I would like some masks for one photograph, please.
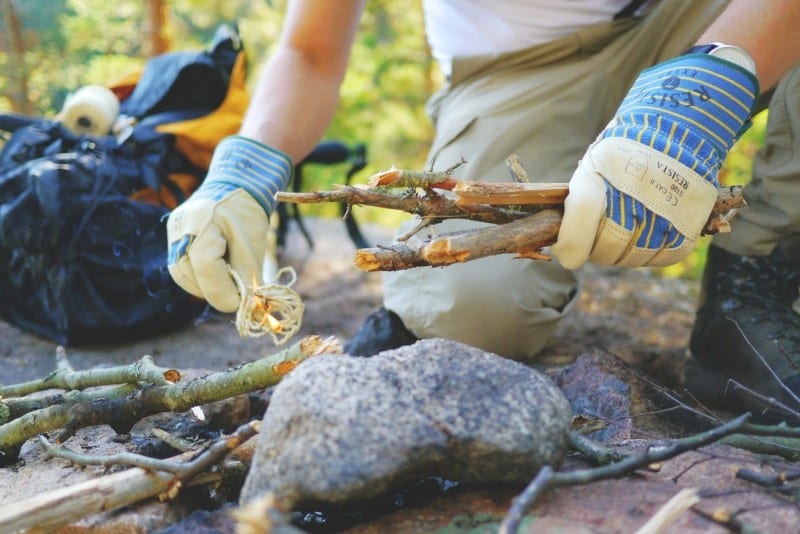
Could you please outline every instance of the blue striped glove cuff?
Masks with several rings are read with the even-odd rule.
[[[218,201],[233,188],[241,188],[251,195],[268,215],[274,211],[276,201],[275,196],[277,192],[286,188],[292,176],[293,170],[292,160],[283,152],[243,136],[230,136],[221,141],[214,152],[207,176],[202,187],[193,195]]]
[[[707,179],[712,177],[739,136],[744,131],[759,92],[759,84],[754,74],[729,61],[703,53],[693,53],[669,60],[643,72],[633,86],[617,112],[616,119],[604,132],[602,137],[620,137],[634,140],[666,154],[693,169]]]

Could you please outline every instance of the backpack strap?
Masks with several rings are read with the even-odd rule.
[[[632,0],[619,11],[614,15],[613,20],[617,20],[633,16],[636,11],[649,0]]]

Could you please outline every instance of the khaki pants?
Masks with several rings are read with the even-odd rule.
[[[584,152],[613,115],[631,84],[643,69],[679,54],[692,44],[728,2],[724,0],[660,0],[644,17],[625,19],[590,27],[575,35],[518,52],[487,57],[456,58],[452,65],[452,76],[447,85],[429,101],[429,113],[437,131],[426,168],[447,169],[464,157],[468,162],[454,173],[461,179],[493,182],[511,180],[504,160],[511,154],[517,154],[533,182],[567,182]],[[399,315],[409,329],[420,338],[445,336],[510,358],[528,360],[539,352],[557,325],[577,299],[578,277],[555,262],[539,262],[503,255],[441,268],[420,268],[384,274],[384,306]],[[425,231],[425,235],[481,225],[464,221],[449,221]],[[756,198],[769,198],[767,180],[757,182]],[[786,223],[785,209],[772,212]],[[406,231],[416,223],[412,220],[400,230]],[[757,221],[748,224],[764,229]],[[770,238],[785,228],[780,226]]]

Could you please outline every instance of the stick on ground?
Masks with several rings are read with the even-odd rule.
[[[242,426],[234,433],[213,443],[211,447],[192,460],[197,451],[189,451],[167,460],[157,460],[148,466],[162,469],[154,470],[137,467],[67,487],[55,490],[20,501],[0,505],[0,532],[14,532],[35,528],[46,528],[69,523],[97,513],[114,510],[158,495],[172,497],[181,485],[189,484],[197,474],[220,461],[256,434],[259,424],[252,422]],[[59,454],[58,449],[48,446],[47,450],[57,456],[65,456],[69,458],[70,454]]]
[[[325,353],[341,353],[339,342],[332,338],[324,340],[316,336],[308,336],[280,352],[227,371],[213,373],[189,382],[164,386],[154,386],[139,390],[136,394],[121,398],[112,398],[68,405],[58,405],[31,412],[0,426],[0,466],[9,464],[16,460],[21,446],[26,440],[41,433],[64,428],[57,440],[63,442],[80,428],[102,424],[109,424],[118,431],[126,431],[132,424],[146,416],[167,411],[180,412],[201,405],[272,386],[279,382],[284,375],[306,358]]]

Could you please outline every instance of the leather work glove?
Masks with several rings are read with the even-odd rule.
[[[276,204],[275,194],[288,184],[293,172],[293,163],[286,154],[248,138],[240,136],[231,136],[222,140],[216,148],[205,180],[199,188],[170,214],[167,224],[168,250],[168,267],[170,274],[177,284],[191,294],[204,299],[213,307],[223,312],[233,312],[239,307],[240,297],[237,286],[228,269],[229,265],[245,283],[262,284],[262,270],[268,240],[269,218]]]
[[[741,49],[717,43],[700,47],[642,72],[619,107],[615,116],[589,148],[572,176],[557,241],[550,250],[566,268],[576,269],[588,260],[601,265],[636,266],[664,266],[680,261],[691,252],[711,212],[717,197],[718,171],[728,152],[748,122],[759,88],[752,59]]]

